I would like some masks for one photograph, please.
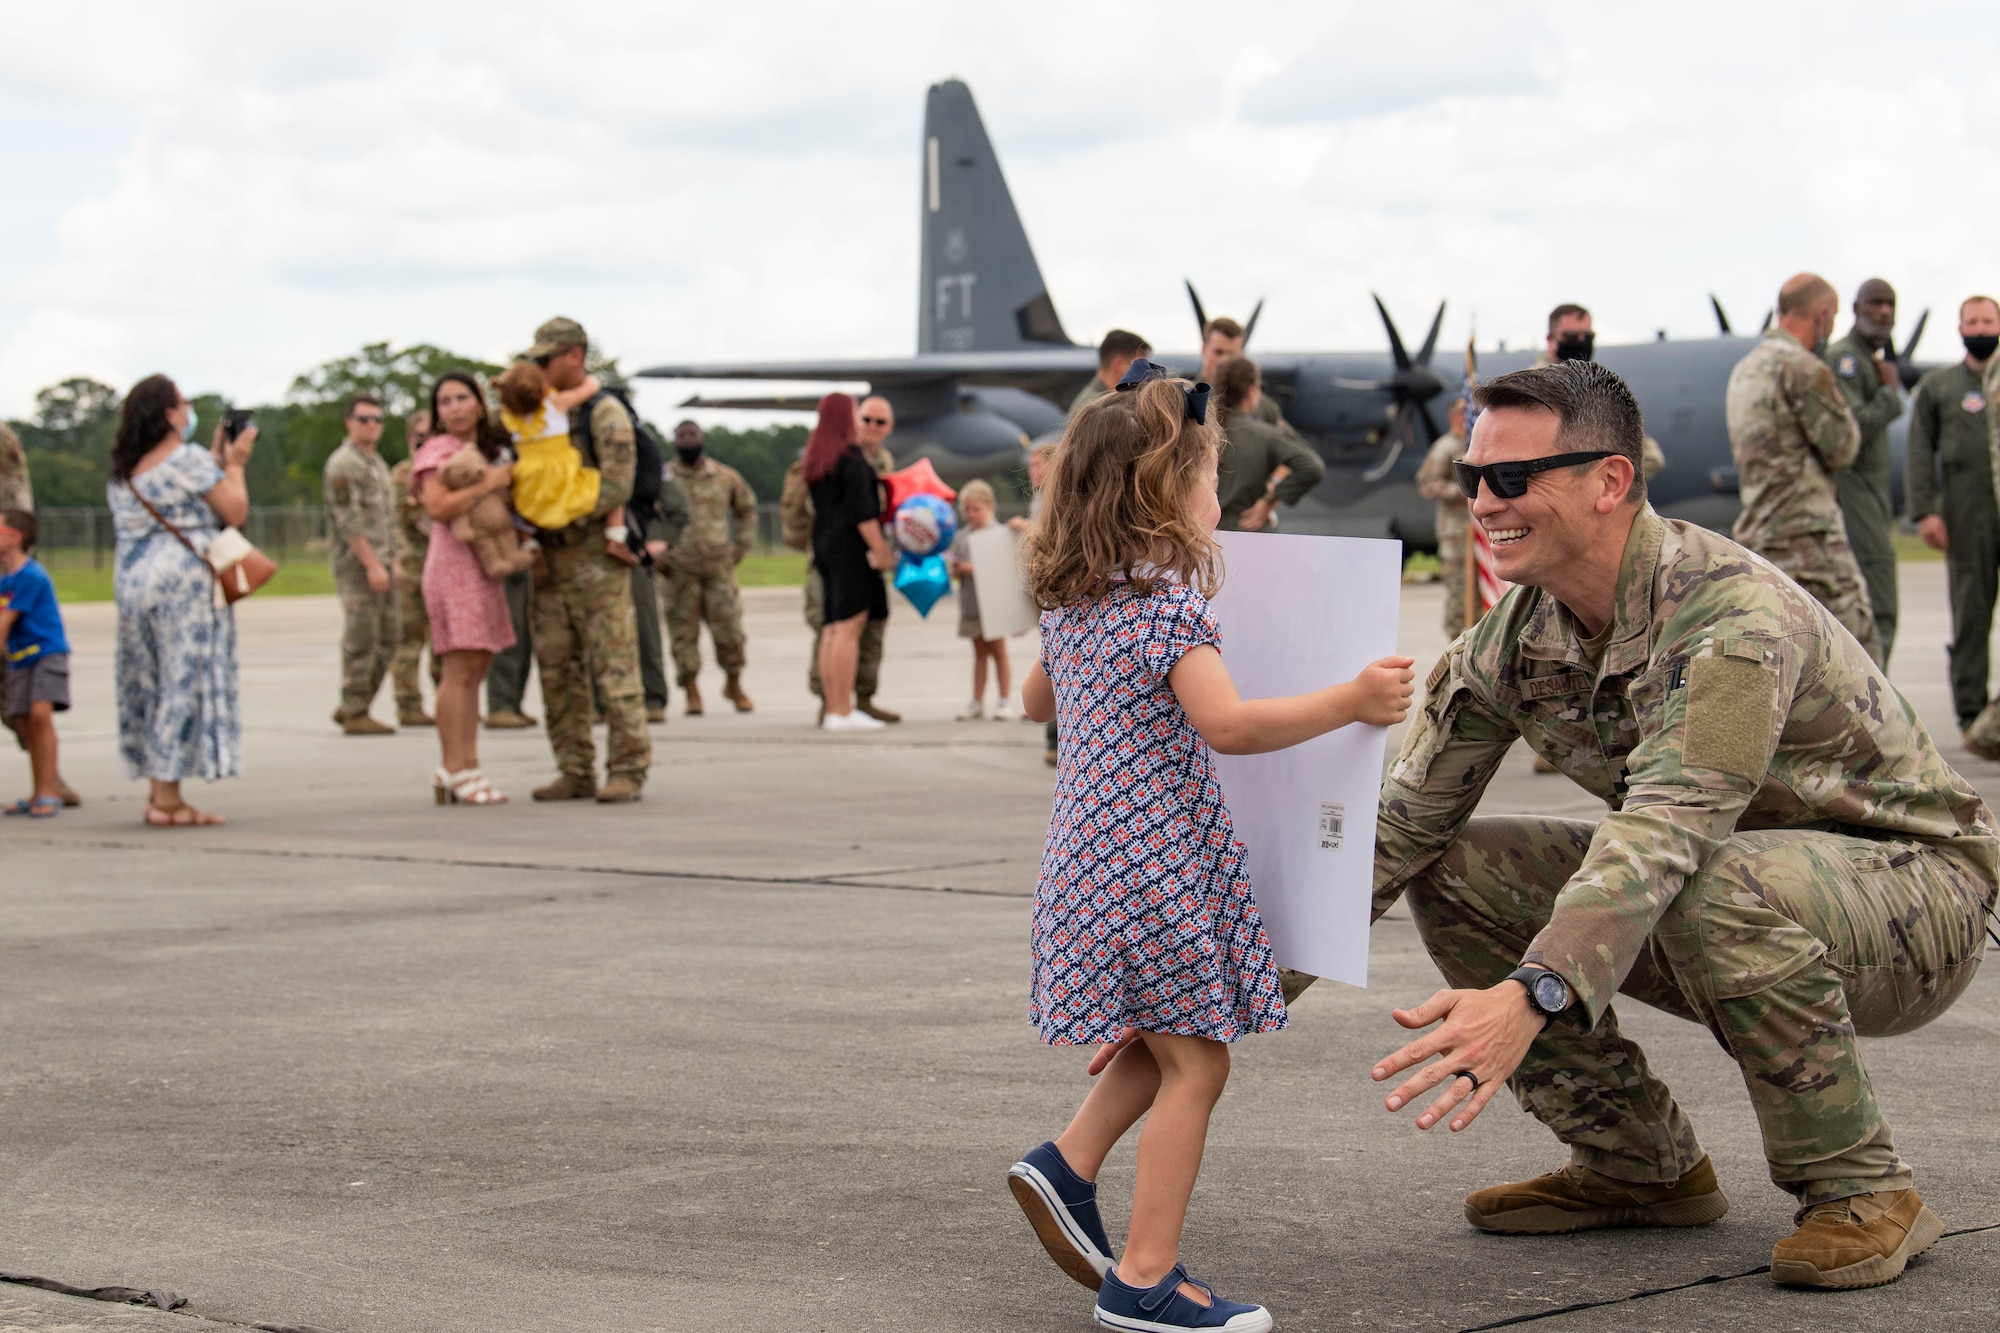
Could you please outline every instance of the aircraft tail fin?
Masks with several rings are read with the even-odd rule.
[[[922,210],[918,353],[1021,350],[1072,344],[1057,315],[968,86],[956,79],[931,86],[927,99],[922,160]]]

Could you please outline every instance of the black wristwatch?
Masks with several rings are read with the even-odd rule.
[[[1557,973],[1544,969],[1522,966],[1505,979],[1519,982],[1526,988],[1529,1004],[1544,1017],[1544,1027],[1572,1004],[1571,991],[1566,981]]]

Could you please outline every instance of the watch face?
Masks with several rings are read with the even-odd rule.
[[[1557,974],[1544,971],[1534,984],[1534,996],[1537,1007],[1546,1013],[1555,1014],[1568,1007],[1570,997],[1566,982]]]

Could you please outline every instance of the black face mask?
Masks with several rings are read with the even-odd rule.
[[[1993,356],[1996,350],[2000,348],[2000,336],[1988,334],[1977,334],[1963,336],[1963,343],[1968,353],[1973,359],[1983,361]]]
[[[704,452],[704,446],[698,444],[690,447],[678,445],[675,446],[675,453],[683,464],[691,467],[699,462]]]
[[[1557,339],[1555,356],[1558,361],[1589,361],[1593,359],[1594,343],[1594,333],[1571,333],[1562,335]]]

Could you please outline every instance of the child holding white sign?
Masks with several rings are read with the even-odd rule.
[[[973,652],[972,695],[970,704],[956,716],[959,721],[984,719],[983,699],[989,661],[995,674],[998,697],[992,716],[996,721],[1012,721],[1017,715],[1012,698],[1012,672],[1005,638],[985,638],[979,610],[969,534],[993,525],[997,500],[990,484],[978,478],[966,483],[959,492],[958,501],[962,525],[954,539],[947,558],[950,571],[958,580],[959,637],[971,639]]]
[[[1403,720],[1412,698],[1411,658],[1383,658],[1346,683],[1295,697],[1242,701],[1223,662],[1208,599],[1219,588],[1217,466],[1221,433],[1207,422],[1207,392],[1141,359],[1118,387],[1074,416],[1050,472],[1046,506],[1029,540],[1029,588],[1043,610],[1041,658],[1024,683],[1023,702],[1035,721],[1060,716],[1065,741],[1033,917],[1034,978],[1030,1015],[1048,1044],[1105,1043],[1088,1070],[1099,1078],[1066,1130],[1014,1164],[1008,1184],[1049,1254],[1072,1278],[1098,1290],[1096,1322],[1125,1330],[1215,1329],[1259,1333],[1273,1324],[1263,1307],[1223,1300],[1180,1267],[1178,1245],[1211,1114],[1229,1074],[1229,1045],[1247,1033],[1279,1031],[1288,1022],[1276,970],[1210,753],[1258,753],[1285,748],[1357,721],[1386,726]],[[1111,1147],[1143,1116],[1130,1228],[1116,1265],[1095,1203],[1095,1177]]]

